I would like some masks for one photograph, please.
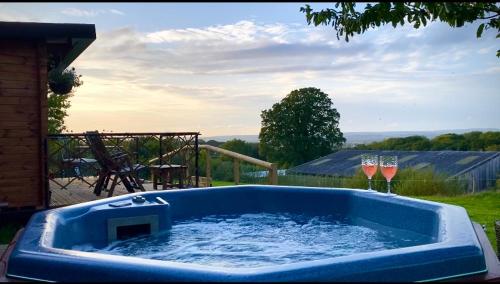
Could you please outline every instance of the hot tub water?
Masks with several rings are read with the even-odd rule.
[[[133,256],[142,258],[227,267],[258,267],[270,265],[283,264],[323,259],[359,253],[391,249],[418,245],[428,243],[430,237],[413,232],[404,230],[379,230],[355,224],[354,220],[347,217],[331,215],[313,216],[303,214],[283,213],[257,213],[237,215],[211,215],[200,218],[175,222],[171,230],[155,235],[137,237],[121,241],[116,241],[103,248],[95,248],[90,244],[76,245],[71,248],[76,250],[126,256]]]

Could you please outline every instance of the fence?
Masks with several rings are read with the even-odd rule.
[[[127,153],[133,164],[141,164],[146,166],[144,170],[139,173],[140,178],[145,179],[150,178],[146,167],[153,164],[181,164],[187,166],[187,174],[186,185],[192,187],[198,187],[199,181],[199,170],[198,161],[199,157],[198,140],[199,132],[152,132],[150,133],[99,133],[108,151],[118,150]],[[56,134],[48,136],[46,144],[46,182],[65,188],[75,180],[79,180],[85,183],[91,188],[96,180],[89,178],[98,175],[99,165],[92,155],[83,132],[78,134]]]
[[[208,182],[210,184],[211,176],[211,157],[210,152],[212,152],[226,156],[232,159],[232,164],[233,180],[235,184],[239,184],[241,176],[240,173],[241,167],[240,163],[245,162],[251,165],[252,168],[258,167],[267,169],[268,173],[267,178],[267,183],[274,185],[278,183],[277,165],[275,163],[271,163],[257,159],[231,151],[209,145],[200,145],[200,149],[204,149],[206,151],[205,155],[205,175]]]
[[[468,186],[469,180],[463,176],[451,178],[428,169],[412,170],[414,169],[401,169],[391,181],[392,190],[398,194],[412,196],[440,195],[453,196],[471,192]],[[287,172],[284,174],[278,174],[278,185],[318,187],[353,188],[366,189],[368,186],[368,179],[360,169],[352,176],[311,175]],[[254,167],[242,167],[241,182],[249,184],[265,184],[267,179],[267,174]],[[383,192],[387,192],[387,182],[379,171],[372,179],[373,189]],[[487,181],[492,185],[490,189],[496,188],[496,190],[500,190],[500,179]]]

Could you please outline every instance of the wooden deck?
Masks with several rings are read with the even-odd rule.
[[[107,198],[108,193],[107,191],[103,191],[100,196],[96,196],[93,191],[95,187],[91,187],[87,184],[79,180],[75,180],[69,185],[63,189],[58,185],[52,181],[49,181],[49,183],[51,194],[50,207],[57,207],[64,206],[86,202],[100,199]],[[115,189],[113,196],[123,195],[129,193],[122,184],[118,184]],[[153,187],[153,183],[149,181],[145,181],[143,185],[146,191],[154,191]],[[68,183],[69,179],[57,179],[56,181],[62,184]],[[92,184],[95,180],[95,178],[86,178],[86,180]]]

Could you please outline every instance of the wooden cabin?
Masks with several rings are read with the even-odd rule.
[[[54,69],[60,72],[67,68],[96,38],[95,26],[91,24],[67,24],[45,23],[0,22],[0,211],[20,209],[42,209],[48,207],[48,183],[45,162],[48,114],[47,107],[48,71]]]

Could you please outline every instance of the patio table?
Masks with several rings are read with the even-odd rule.
[[[171,165],[149,165],[153,182],[153,187],[156,191],[159,179],[161,179],[162,189],[166,189],[171,188],[175,186],[179,188],[184,188],[184,180],[187,175],[187,166],[183,165],[169,164]],[[178,183],[174,185],[174,178],[178,178]]]

